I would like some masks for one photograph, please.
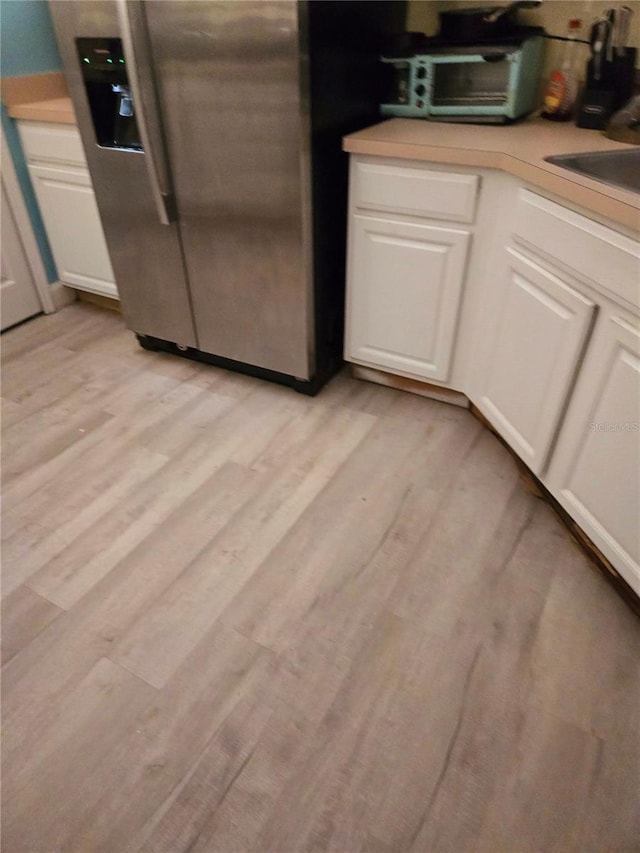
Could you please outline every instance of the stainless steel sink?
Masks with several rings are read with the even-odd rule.
[[[640,193],[640,147],[623,150],[605,151],[551,156],[543,158],[548,162],[593,179],[612,185],[621,187],[629,191]]]

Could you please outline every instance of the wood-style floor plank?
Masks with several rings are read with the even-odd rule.
[[[8,850],[24,851],[57,850],[66,848],[68,835],[87,803],[98,798],[102,786],[99,780],[112,763],[123,736],[135,726],[136,718],[153,702],[154,692],[152,688],[106,659],[100,659],[72,691],[64,696],[48,719],[38,727],[38,747],[24,750],[3,760],[3,846]],[[88,850],[87,839],[79,838],[76,850]],[[49,791],[49,796],[43,797],[43,791]]]
[[[337,417],[331,426],[333,441],[327,445],[323,432],[320,447],[317,435],[292,455],[292,462],[232,521],[197,559],[185,569],[163,598],[159,599],[114,650],[114,659],[155,686],[161,687],[206,630],[243,586],[305,511],[372,426],[373,417],[363,413],[347,412],[345,417]]]
[[[640,833],[640,623],[584,555],[548,506],[523,488],[511,455],[468,411],[339,375],[315,398],[198,363],[140,349],[117,314],[76,303],[55,315],[40,317],[3,335],[3,743],[3,847],[12,853],[460,853],[638,853]]]
[[[85,499],[84,506],[68,508],[67,501],[60,508],[66,512],[54,528],[48,522],[45,534],[35,542],[20,529],[2,548],[7,561],[7,568],[3,578],[3,594],[9,593],[21,583],[32,582],[32,588],[53,601],[57,589],[68,580],[73,573],[74,565],[68,553],[82,536],[95,537],[95,527],[108,527],[107,519],[112,519],[130,492],[150,478],[168,462],[167,457],[147,452],[140,447],[137,453],[123,456],[127,468],[112,466],[114,480],[92,499]],[[95,551],[96,541],[94,537],[93,542],[85,556],[89,559]],[[21,552],[21,546],[25,539],[29,542],[29,550]],[[35,572],[40,572],[39,576],[32,580]],[[16,547],[19,554],[13,553]]]
[[[23,584],[17,588],[14,593],[3,600],[2,605],[2,613],[0,617],[2,629],[1,656],[3,665],[7,662],[26,646],[63,611],[58,607],[35,593]]]

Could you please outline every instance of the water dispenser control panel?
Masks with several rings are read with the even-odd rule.
[[[76,38],[79,63],[91,111],[97,144],[102,147],[142,151],[142,145],[135,117],[135,109],[127,74],[126,61],[123,53],[121,38]]]

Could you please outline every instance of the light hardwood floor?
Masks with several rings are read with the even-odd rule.
[[[78,303],[3,335],[3,853],[253,852],[260,853],[476,853],[640,851],[640,623],[576,546],[548,506],[524,490],[510,454],[465,410],[338,375],[315,400],[267,383],[141,349],[115,314]]]

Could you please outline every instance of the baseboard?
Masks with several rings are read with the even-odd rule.
[[[396,389],[405,391],[465,408],[469,408],[469,401],[466,395],[457,391],[423,381],[413,379],[386,372],[381,370],[351,363],[351,373],[354,378],[360,379]]]
[[[77,290],[77,297],[80,301],[84,302],[121,313],[121,308],[119,300],[111,298],[107,296],[96,294],[86,291]]]
[[[50,284],[50,293],[54,306],[54,310],[57,311],[75,301],[77,297],[75,289],[69,287],[59,280]]]

